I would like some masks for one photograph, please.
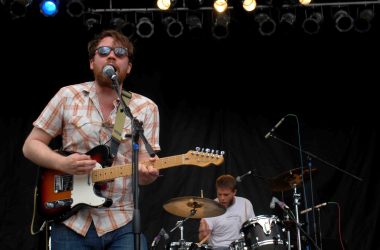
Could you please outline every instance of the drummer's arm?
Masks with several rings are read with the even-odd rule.
[[[211,233],[211,232],[207,223],[204,219],[201,219],[199,227],[199,233],[198,235],[200,242],[205,243],[203,242],[207,242],[208,239]]]

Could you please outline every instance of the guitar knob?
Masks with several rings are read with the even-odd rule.
[[[45,204],[45,208],[49,208],[47,209],[54,208],[55,207],[54,202],[46,202]]]

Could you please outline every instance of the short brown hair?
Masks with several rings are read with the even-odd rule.
[[[231,175],[222,175],[218,177],[216,181],[216,188],[228,188],[232,190],[236,190],[236,182],[235,178]]]
[[[127,47],[129,60],[132,61],[133,59],[134,47],[131,41],[129,40],[127,36],[116,30],[104,30],[92,40],[88,43],[88,49],[89,59],[91,59],[95,56],[95,52],[98,45],[101,40],[106,37],[111,37],[113,38],[115,42],[120,43],[120,45],[126,48]]]

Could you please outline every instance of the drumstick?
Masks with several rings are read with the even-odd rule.
[[[201,246],[203,243],[207,241],[210,236],[210,234],[207,235],[207,236],[203,238],[200,242],[196,243],[198,246]]]

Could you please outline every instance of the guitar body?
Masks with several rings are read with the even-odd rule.
[[[112,200],[100,196],[100,192],[98,189],[96,184],[92,182],[91,175],[72,175],[57,171],[44,168],[40,168],[39,171],[37,198],[39,207],[39,214],[48,220],[62,221],[68,218],[84,206],[98,207],[103,206],[109,206],[112,204]],[[100,145],[90,150],[86,154],[92,156],[90,157],[98,162],[98,163],[95,169],[100,169],[104,166],[108,166],[112,160],[108,146]],[[67,155],[72,154],[69,152],[61,152],[62,154]]]

